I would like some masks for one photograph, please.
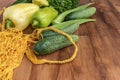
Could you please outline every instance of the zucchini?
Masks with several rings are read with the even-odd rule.
[[[51,27],[53,27],[62,31],[66,33],[71,34],[76,31],[79,27],[79,25],[87,22],[94,21],[96,20],[94,19],[80,19],[76,20],[72,20],[60,23],[56,24]],[[54,35],[59,34],[53,31],[43,31],[42,34],[43,37],[53,36]]]
[[[54,19],[53,24],[57,24],[63,22],[66,16],[71,13],[79,10],[83,10],[87,8],[94,3],[87,3],[89,4],[85,4],[78,7],[64,12],[58,15],[60,16],[56,17],[56,19]]]
[[[79,24],[78,23],[74,23],[70,25],[61,29],[58,29],[69,34],[72,34],[74,32],[79,28]],[[59,34],[59,33],[49,30],[50,31],[44,31],[43,30],[42,35],[45,39],[45,37],[53,36]]]
[[[94,7],[90,7],[88,8],[87,8],[83,10],[79,10],[71,13],[67,15],[65,19],[68,20],[81,19],[89,18],[90,17],[94,15],[96,11],[96,8]]]
[[[33,47],[34,50],[32,51],[34,51],[36,55],[44,55],[49,54],[58,50],[66,47],[71,45],[72,44],[65,36],[61,35],[57,35],[53,36],[47,37],[37,42]],[[76,41],[74,42],[78,41],[78,36],[74,35],[70,35],[72,37],[73,41]]]

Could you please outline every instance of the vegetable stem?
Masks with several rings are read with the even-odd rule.
[[[6,21],[6,28],[10,28],[14,27],[14,25],[12,21],[8,19]]]
[[[37,27],[37,29],[40,25],[39,21],[35,19],[32,21],[32,26],[35,27]]]

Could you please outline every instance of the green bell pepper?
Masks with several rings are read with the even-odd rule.
[[[38,11],[33,15],[31,25],[32,23],[33,28],[43,28],[48,27],[51,23],[58,15],[58,11],[57,11],[52,7],[47,7],[43,8]]]

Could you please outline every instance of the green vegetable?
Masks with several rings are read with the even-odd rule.
[[[43,8],[38,11],[33,15],[31,25],[32,23],[33,28],[41,28],[48,27],[48,26],[55,18],[58,14],[58,12],[52,7],[47,7]]]
[[[61,13],[68,10],[78,7],[79,1],[80,0],[48,0],[48,1],[50,5],[50,6],[54,7],[57,11],[58,10],[59,13]]]
[[[39,41],[35,44],[33,48],[35,52],[36,55],[43,55],[51,53],[58,50],[62,48],[64,48],[71,45],[71,43],[65,36],[61,35],[57,35],[53,36],[47,37]],[[78,41],[78,36],[74,35],[71,35],[72,39],[76,42]]]
[[[13,5],[5,9],[4,13],[3,14],[4,21],[6,22],[6,28],[16,28],[20,30],[23,30],[30,24],[32,16],[36,11],[39,11],[39,6],[35,5],[36,4],[26,3],[23,3],[19,4]]]
[[[96,10],[96,8],[94,7],[88,7],[90,8],[85,8],[87,9],[80,11],[82,10],[74,12],[73,12],[69,14],[68,15],[66,18],[66,20],[81,19],[83,19],[88,18],[95,14]]]
[[[14,25],[11,20],[7,19],[6,22],[6,28],[10,28],[15,26]]]
[[[73,33],[75,31],[79,28],[79,24],[78,23],[74,23],[68,26],[66,26],[62,29],[58,29],[69,34]],[[52,31],[48,30],[50,31],[44,31],[43,30],[42,35],[44,38],[47,37],[52,36],[60,34],[59,33]]]
[[[57,24],[53,25],[52,27],[53,27],[60,30],[69,34],[71,34],[76,31],[79,27],[79,25],[87,22],[94,21],[96,20],[94,19],[79,19],[77,20],[72,20],[64,22]],[[43,31],[42,33],[43,37],[53,36],[54,35],[59,34],[53,31]]]
[[[32,3],[32,0],[16,0],[12,5],[18,4],[21,3]]]
[[[32,0],[32,3],[36,4],[40,6],[49,6],[49,4],[47,0]]]
[[[94,3],[88,3],[90,4],[86,4],[73,9],[69,10],[66,11],[60,14],[53,22],[53,24],[62,23],[60,22],[64,21],[65,17],[69,14],[71,13],[79,10],[79,11],[82,10],[86,9],[88,7]]]

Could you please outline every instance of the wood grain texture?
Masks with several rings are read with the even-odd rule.
[[[78,48],[79,46],[79,51],[77,56],[73,62],[61,65],[51,65],[47,64],[41,65],[36,65],[32,64],[25,56],[22,62],[21,66],[14,70],[14,73],[13,80],[120,80],[120,0],[81,0],[80,4],[86,3],[94,1],[95,2],[94,6],[97,8],[97,12],[96,13],[92,18],[94,18],[98,21],[94,22],[92,22],[85,24],[81,25],[81,26],[78,31],[75,32],[75,34],[79,35],[79,41],[77,42]],[[71,52],[74,50],[72,46],[71,46],[67,48],[66,48],[49,55],[41,57],[44,58],[55,60],[61,60],[67,58],[71,56]],[[0,0],[0,9],[2,9],[2,7],[10,5],[11,3],[15,1],[16,0]]]

